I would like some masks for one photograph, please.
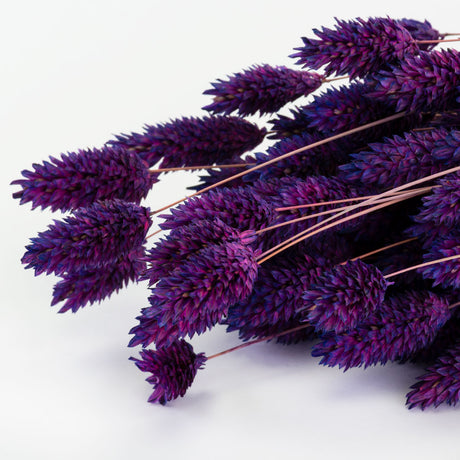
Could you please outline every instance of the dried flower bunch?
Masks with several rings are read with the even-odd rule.
[[[285,344],[304,342],[313,344],[312,353],[322,364],[344,368],[408,361],[426,363],[427,369],[407,395],[408,408],[458,404],[460,397],[460,290],[460,96],[460,52],[454,49],[436,49],[437,43],[449,41],[427,21],[384,18],[337,20],[335,27],[314,30],[315,38],[305,38],[292,55],[299,69],[259,64],[215,82],[203,94],[214,96],[205,116],[184,118],[145,127],[142,133],[120,134],[101,147],[62,154],[22,172],[23,178],[12,183],[20,188],[12,196],[35,207],[71,212],[31,240],[21,261],[36,274],[54,274],[61,278],[54,287],[52,305],[62,303],[59,312],[74,311],[109,297],[130,282],[146,281],[150,294],[131,331],[130,347],[142,346],[139,358],[131,358],[155,388],[149,401],[163,404],[184,395],[204,363],[233,349],[210,356],[195,352],[186,340],[219,324],[238,332],[244,346],[269,339]],[[199,169],[206,171],[191,196],[154,212],[140,204],[164,172]],[[162,236],[148,248],[153,215],[159,216]],[[244,120],[243,116],[272,114],[269,128]],[[309,103],[291,109],[291,116],[277,112],[287,104],[310,94]],[[254,151],[265,138],[275,139],[266,151]],[[350,80],[335,87],[328,84],[343,79]]]

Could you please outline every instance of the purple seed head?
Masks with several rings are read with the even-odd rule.
[[[455,406],[458,402],[460,398],[460,342],[457,341],[455,345],[443,353],[432,366],[427,369],[427,372],[418,378],[418,382],[411,387],[412,391],[407,394],[407,404],[410,409],[417,407],[424,409],[431,406],[434,407],[444,404]]]
[[[184,340],[177,340],[167,347],[156,350],[144,350],[140,351],[141,359],[134,358],[130,358],[142,372],[147,372],[152,374],[145,380],[153,385],[154,391],[149,398],[148,401],[152,403],[158,403],[165,405],[167,402],[184,396],[188,388],[192,385],[198,370],[203,368],[207,358],[203,353],[195,354],[192,346]]]
[[[117,292],[125,286],[131,281],[137,281],[140,275],[145,269],[145,263],[143,259],[145,247],[136,248],[127,255],[120,258],[112,263],[89,269],[82,269],[77,271],[66,273],[62,276],[62,280],[57,283],[54,287],[52,305],[65,301],[58,313],[63,313],[70,310],[74,313],[89,303],[99,302],[108,297],[113,293]]]
[[[48,230],[42,232],[36,237],[31,239],[32,243],[26,247],[27,250],[22,259],[22,263],[27,264],[26,268],[34,268],[36,275],[53,272],[58,275],[70,272],[97,267],[108,263],[112,263],[144,244],[146,234],[151,224],[149,209],[135,204],[117,200],[92,203],[88,208],[80,208],[71,215],[49,226]]]
[[[213,113],[229,114],[236,111],[243,116],[252,115],[258,112],[262,115],[276,112],[287,103],[293,101],[302,96],[306,96],[316,90],[322,83],[323,77],[317,73],[293,70],[283,66],[272,66],[265,64],[252,66],[247,70],[237,73],[225,80],[220,79],[212,84],[213,88],[206,90],[203,94],[215,96],[214,102],[202,108]]]
[[[312,356],[322,356],[320,364],[347,369],[354,367],[369,366],[403,359],[428,346],[434,339],[437,333],[450,317],[450,313],[446,299],[428,291],[403,291],[396,295],[389,296],[376,312],[354,329],[335,335],[331,333],[326,335],[322,342],[313,347]]]
[[[179,167],[200,165],[219,164],[228,159],[251,150],[262,142],[266,134],[266,129],[238,117],[222,116],[210,116],[199,118],[195,117],[175,119],[168,123],[146,126],[143,134],[119,135],[115,141],[108,141],[112,145],[117,145],[137,152],[139,156],[151,166],[161,160],[158,168]],[[136,147],[137,140],[142,140],[142,145]]]
[[[460,257],[459,258],[431,265],[417,269],[418,273],[421,273],[424,278],[433,280],[433,286],[441,286],[445,288],[460,288]],[[426,262],[453,256],[460,256],[460,233],[456,228],[445,236],[435,239],[423,257]]]
[[[133,152],[129,152],[119,147],[110,147],[106,146],[101,149],[80,150],[76,153],[62,154],[60,159],[50,157],[50,161],[46,161],[41,164],[33,164],[33,171],[27,170],[22,171],[23,179],[13,181],[12,184],[19,185],[23,188],[12,196],[19,199],[21,204],[32,202],[32,209],[40,206],[43,208],[50,207],[52,211],[60,210],[65,211],[87,206],[96,201],[111,199],[118,199],[138,203],[146,197],[152,186],[157,180],[156,176],[148,171],[147,164]]]
[[[309,284],[317,279],[321,272],[318,264],[321,260],[305,255],[294,258],[286,257],[283,253],[281,257],[277,257],[268,263],[264,263],[259,269],[259,273],[252,294],[245,300],[237,303],[229,309],[225,322],[227,326],[227,332],[238,330],[240,339],[245,340],[264,337],[290,329],[301,324],[299,316],[295,311],[303,304],[302,293]],[[290,342],[312,337],[314,328],[310,327],[293,335],[289,334],[282,339],[284,344],[288,338]]]
[[[401,136],[394,136],[381,142],[370,144],[366,150],[350,155],[354,159],[349,163],[339,166],[339,177],[348,182],[360,182],[366,186],[387,188],[396,187],[403,184],[441,171],[457,165],[460,154],[460,131],[440,128],[417,132],[409,132]]]
[[[163,214],[159,216],[164,218],[164,222],[160,223],[160,227],[164,230],[177,228],[184,225],[204,219],[219,219],[227,225],[241,231],[250,230],[256,230],[267,227],[274,221],[276,214],[271,205],[250,186],[244,186],[235,188],[221,188],[212,190],[202,195],[191,198],[171,210],[170,214]]]
[[[368,96],[393,103],[397,112],[405,110],[414,111],[443,111],[447,109],[459,107],[456,99],[460,94],[460,52],[452,49],[427,52],[421,51],[419,56],[408,56],[396,65],[392,66],[390,70],[383,70],[371,76],[369,82],[373,88],[368,94]]]
[[[356,260],[324,270],[317,282],[311,284],[303,294],[304,303],[298,311],[306,321],[310,322],[319,331],[340,333],[354,328],[377,310],[383,300],[388,283],[376,267]]]
[[[205,332],[223,319],[232,305],[245,299],[251,293],[258,269],[255,252],[249,247],[239,243],[228,243],[224,244],[212,244],[192,255],[166,277],[162,278],[154,288],[149,299],[151,306],[143,310],[139,320],[140,324],[130,331],[134,336],[129,345],[134,346],[141,343],[145,346],[154,341],[157,347],[166,346],[176,339]]]
[[[423,22],[411,19],[404,18],[396,21],[405,28],[411,35],[415,40],[437,40],[442,38],[438,30],[434,29],[430,23],[426,20]],[[426,51],[431,50],[437,44],[422,44],[418,43],[419,49]]]
[[[274,178],[293,177],[305,178],[306,176],[317,175],[330,175],[335,173],[339,165],[347,161],[348,157],[347,152],[347,141],[337,140],[288,157],[244,176],[243,179],[248,182],[259,180],[263,181]],[[285,138],[270,146],[265,153],[255,153],[255,163],[260,164],[318,141],[324,139],[323,135],[319,133],[314,134],[305,133]]]
[[[168,276],[176,268],[182,264],[193,254],[211,244],[218,244],[226,242],[238,242],[244,244],[249,244],[255,239],[253,231],[248,231],[241,233],[235,229],[227,225],[218,218],[212,219],[203,219],[174,229],[163,239],[159,241],[147,252],[146,256],[147,268],[142,278],[149,280],[149,284],[153,285],[162,278]]]
[[[358,18],[350,21],[338,20],[335,29],[324,28],[312,30],[319,39],[311,39],[302,37],[303,46],[295,49],[299,52],[290,55],[294,58],[298,58],[297,64],[314,69],[318,69],[325,66],[324,71],[327,76],[332,74],[343,75],[349,74],[350,78],[364,77],[371,72],[375,72],[393,62],[403,59],[407,56],[417,54],[419,49],[411,35],[401,24],[389,18],[370,18],[366,20]]]
[[[442,225],[448,227],[452,227],[456,225],[460,222],[460,174],[458,171],[443,177],[437,181],[436,185],[432,190],[430,194],[422,198],[423,205],[419,213],[413,219],[419,223],[427,223],[431,222],[436,225]],[[460,134],[460,130],[456,132]],[[459,146],[460,149],[460,141]]]

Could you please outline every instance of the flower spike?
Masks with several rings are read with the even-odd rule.
[[[164,405],[170,401],[184,396],[187,390],[192,384],[196,375],[198,370],[203,368],[207,358],[203,353],[195,354],[191,345],[184,340],[179,340],[174,342],[169,346],[155,351],[151,350],[142,350],[140,353],[141,359],[134,358],[130,358],[142,372],[147,372],[153,374],[145,379],[154,386],[154,391],[148,399],[149,402]]]

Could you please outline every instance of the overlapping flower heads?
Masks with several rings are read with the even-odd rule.
[[[75,311],[102,300],[131,282],[146,281],[150,293],[130,331],[129,347],[142,347],[139,358],[131,358],[154,387],[149,402],[165,404],[184,395],[205,363],[229,350],[210,356],[195,352],[188,340],[220,324],[237,333],[244,343],[234,349],[269,339],[286,344],[316,340],[312,353],[322,364],[344,368],[408,361],[428,361],[430,366],[412,387],[407,397],[408,408],[456,404],[460,397],[460,322],[457,308],[460,304],[460,53],[455,49],[433,49],[444,35],[425,21],[384,18],[337,20],[336,27],[313,30],[317,38],[305,38],[293,55],[304,70],[266,64],[253,66],[216,81],[203,93],[214,98],[203,108],[214,115],[185,117],[145,127],[142,132],[118,135],[103,146],[66,153],[25,170],[12,184],[21,188],[12,195],[23,204],[69,213],[32,239],[21,261],[36,274],[53,274],[59,277],[52,294],[52,305],[62,302],[59,312]],[[163,174],[178,169],[207,170],[194,194],[154,212],[142,204]],[[243,116],[272,114],[269,129]],[[147,233],[156,215],[162,236],[153,242]],[[304,106],[281,109],[287,104],[313,93],[312,100]],[[318,93],[322,85],[338,78],[354,80]],[[266,148],[254,151],[265,138],[276,140]]]

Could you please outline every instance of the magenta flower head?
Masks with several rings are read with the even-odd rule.
[[[369,366],[407,358],[416,352],[428,346],[434,339],[439,330],[450,319],[450,313],[446,299],[428,291],[403,291],[397,295],[389,296],[381,306],[378,311],[354,329],[338,334],[327,334],[321,343],[314,346],[312,352],[312,356],[322,356],[320,364],[331,366],[338,366],[346,370],[352,367]]]
[[[151,374],[146,380],[153,385],[154,391],[149,398],[148,401],[152,403],[158,403],[165,405],[167,402],[184,396],[188,388],[192,385],[198,370],[203,368],[207,359],[204,353],[196,354],[191,345],[184,340],[178,340],[166,347],[156,350],[144,350],[140,351],[141,359],[134,358],[130,358],[142,372],[147,372]]]
[[[253,231],[246,231],[241,233],[235,229],[227,225],[217,218],[214,219],[203,219],[177,228],[173,230],[163,239],[157,242],[154,247],[148,250],[145,259],[147,263],[147,268],[142,278],[149,280],[149,284],[153,285],[162,278],[168,276],[176,268],[186,261],[189,257],[210,244],[217,244],[229,242],[238,242],[244,244],[248,244],[256,239]]]
[[[388,283],[376,267],[364,263],[359,260],[349,261],[343,265],[338,265],[323,272],[316,282],[311,284],[306,290],[303,295],[304,304],[297,311],[302,314],[305,321],[309,321],[319,331],[340,333],[354,328],[377,310],[383,301]]]
[[[163,214],[159,216],[165,219],[159,226],[164,230],[173,229],[197,221],[204,219],[219,219],[227,225],[232,227],[241,231],[250,230],[257,230],[269,226],[274,220],[276,216],[273,206],[265,200],[253,187],[248,185],[235,188],[219,188],[199,196],[191,198],[171,210],[170,214]]]
[[[460,258],[426,266],[416,270],[425,278],[433,280],[433,286],[441,286],[445,288],[451,288],[460,289]],[[430,247],[424,257],[424,261],[432,261],[443,258],[454,256],[460,256],[460,232],[456,227],[445,236],[439,237],[433,241]]]
[[[88,206],[96,201],[111,199],[118,199],[138,203],[146,197],[152,186],[157,180],[156,176],[149,172],[147,164],[136,154],[125,150],[119,147],[110,147],[106,146],[101,149],[81,150],[76,153],[62,154],[60,159],[50,157],[50,161],[46,161],[42,164],[33,164],[34,171],[23,170],[22,174],[26,179],[14,180],[12,184],[20,185],[23,189],[13,194],[13,198],[19,198],[21,204],[31,201],[33,209],[39,206],[43,208],[49,207],[54,211],[58,209],[64,211],[81,207]]]
[[[112,263],[89,269],[83,269],[62,275],[62,280],[57,283],[54,287],[53,294],[52,305],[65,301],[58,313],[63,313],[70,310],[74,313],[89,303],[99,302],[108,297],[113,293],[117,292],[125,286],[131,281],[137,281],[142,273],[145,269],[145,263],[143,259],[145,248],[142,246],[134,249],[128,255],[121,257]]]
[[[407,57],[389,70],[382,70],[370,77],[369,81],[373,86],[368,96],[392,102],[395,106],[396,111],[408,110],[413,111],[442,111],[457,106],[456,100],[460,95],[460,52],[452,49],[427,52],[422,51],[419,56],[413,56]]]
[[[212,104],[203,107],[203,109],[215,113],[229,114],[237,110],[241,116],[252,115],[258,112],[262,115],[276,112],[287,103],[293,101],[302,96],[306,96],[321,86],[324,77],[316,73],[303,71],[293,70],[283,66],[272,66],[266,64],[254,66],[242,72],[237,73],[225,80],[220,79],[212,84],[213,88],[206,90],[203,94],[215,96]]]
[[[318,69],[325,66],[325,74],[350,75],[350,78],[359,78],[376,71],[390,63],[403,59],[408,55],[418,54],[419,49],[411,35],[401,24],[389,18],[370,18],[366,20],[358,18],[351,21],[336,20],[337,24],[334,29],[325,28],[313,30],[318,39],[311,39],[303,37],[303,46],[296,49],[297,53],[290,55],[294,58],[298,58],[297,64],[314,69]]]
[[[264,263],[259,269],[259,273],[252,292],[248,298],[230,307],[225,322],[228,332],[237,330],[241,340],[265,337],[290,329],[301,324],[299,316],[296,312],[303,304],[302,293],[308,285],[317,280],[322,271],[318,264],[324,260],[317,257],[311,257],[305,254],[300,257],[294,258],[287,257],[282,253],[282,257],[273,258],[271,263]],[[283,343],[289,343],[313,337],[313,328],[311,327],[297,333],[279,337]]]
[[[424,409],[431,406],[436,407],[442,404],[454,406],[460,401],[460,340],[455,345],[439,356],[434,364],[428,368],[426,373],[418,378],[418,382],[411,387],[412,391],[407,394],[407,404],[410,409],[417,407]]]
[[[80,208],[72,215],[54,223],[46,231],[39,233],[38,237],[30,239],[33,243],[26,247],[27,251],[21,260],[28,268],[34,268],[36,275],[53,272],[58,275],[79,270],[97,267],[109,263],[113,263],[117,260],[143,244],[147,231],[151,224],[150,209],[119,200],[97,202],[86,208]]]
[[[149,299],[151,306],[143,310],[139,320],[140,324],[130,331],[134,336],[129,345],[135,346],[141,343],[145,346],[154,341],[157,347],[167,346],[176,339],[203,333],[223,319],[231,305],[246,298],[251,292],[258,272],[257,253],[248,246],[236,242],[232,243],[210,245],[192,255],[179,266],[168,276],[161,279],[152,291]]]
[[[339,166],[339,177],[350,182],[358,181],[369,187],[377,186],[386,188],[395,187],[403,184],[441,171],[457,165],[460,157],[460,131],[438,128],[418,132],[414,131],[406,133],[402,136],[394,136],[390,138],[386,138],[381,142],[371,143],[367,149],[351,155],[352,162]]]
[[[215,116],[199,118],[195,117],[177,119],[167,123],[156,125],[146,125],[144,134],[119,135],[116,140],[108,142],[112,145],[117,145],[123,148],[137,152],[140,157],[152,166],[161,160],[160,168],[205,165],[223,162],[227,159],[251,150],[262,142],[266,134],[266,129],[238,117]]]
[[[437,181],[436,187],[434,187],[430,194],[422,198],[423,204],[421,210],[414,218],[415,222],[424,223],[432,222],[435,225],[444,225],[447,227],[452,227],[460,222],[460,174],[458,171],[448,175]],[[460,131],[455,131],[459,136],[460,141]],[[460,148],[460,142],[457,147]]]
[[[249,182],[260,179],[264,181],[273,178],[296,177],[304,178],[308,176],[325,175],[333,174],[337,171],[338,165],[345,163],[348,159],[347,141],[339,140],[328,143],[291,156],[255,171],[244,176],[244,179]],[[305,133],[284,138],[268,148],[266,152],[255,154],[255,163],[260,164],[323,139],[326,137],[319,133],[313,133],[305,132]]]
[[[437,40],[442,38],[438,30],[434,29],[430,23],[426,20],[423,22],[411,19],[404,18],[396,21],[407,30],[415,40]],[[419,49],[427,51],[433,48],[437,44],[422,44],[418,43]]]

